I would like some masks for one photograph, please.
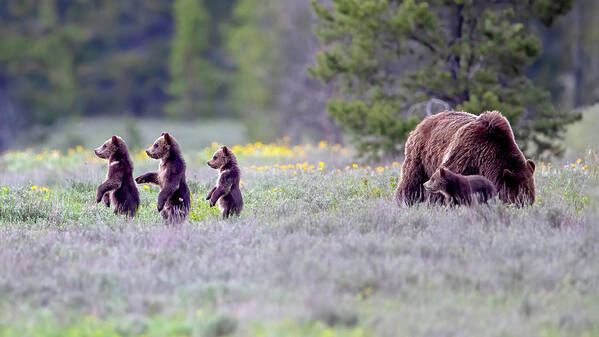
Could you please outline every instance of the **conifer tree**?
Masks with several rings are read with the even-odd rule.
[[[315,65],[309,69],[312,75],[336,86],[337,97],[329,101],[328,110],[337,122],[351,132],[361,153],[375,155],[401,152],[401,144],[423,116],[409,113],[410,105],[433,98],[443,100],[452,108],[479,114],[487,110],[499,110],[511,121],[519,145],[524,151],[539,158],[561,153],[562,149],[559,143],[566,125],[580,118],[578,114],[555,109],[550,100],[550,95],[525,76],[524,71],[541,53],[541,42],[527,29],[534,21],[549,25],[572,8],[573,0],[496,0],[492,1],[460,0],[332,0],[332,8],[313,0],[313,7],[320,20],[316,32],[325,47],[319,54]]]

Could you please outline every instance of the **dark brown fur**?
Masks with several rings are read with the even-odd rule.
[[[472,175],[466,176],[454,173],[444,167],[440,167],[423,186],[430,193],[441,193],[445,198],[446,203],[450,204],[465,205],[471,205],[474,203],[485,203],[490,199],[497,195],[497,191],[492,182],[483,176],[479,175]]]
[[[410,205],[433,197],[423,189],[423,185],[441,165],[456,173],[467,175],[483,175],[493,183],[499,194],[499,198],[505,203],[532,204],[535,199],[534,177],[535,163],[531,160],[527,160],[516,144],[509,122],[497,111],[483,113],[479,116],[463,112],[446,111],[426,118],[411,132],[405,146],[405,160],[402,167],[402,175],[396,191],[396,197],[399,202],[404,202]]]
[[[231,215],[239,215],[243,207],[243,201],[240,189],[240,171],[234,154],[225,146],[216,151],[212,159],[206,163],[211,167],[220,171],[216,186],[211,189],[205,200],[210,200],[210,206],[212,207],[218,202],[223,218],[227,218]]]
[[[94,150],[95,154],[99,157],[104,159],[108,159],[108,171],[106,180],[98,187],[97,191],[96,202],[103,201],[108,208],[113,204],[115,214],[124,214],[131,217],[135,216],[140,201],[138,191],[134,182],[132,174],[133,170],[133,165],[128,153],[126,144],[119,136],[114,136],[102,145]]]
[[[169,223],[173,224],[182,222],[188,215],[190,207],[190,192],[186,183],[186,165],[179,146],[175,139],[167,133],[163,133],[146,152],[149,157],[156,159],[161,159],[157,172],[150,172],[136,178],[136,183],[153,183],[160,186],[160,192],[158,196],[157,209],[161,214]]]

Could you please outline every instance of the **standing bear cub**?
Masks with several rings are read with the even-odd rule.
[[[439,193],[443,195],[446,203],[454,203],[460,205],[470,205],[473,203],[485,203],[490,199],[497,195],[497,190],[491,181],[483,176],[479,175],[470,175],[466,176],[454,173],[444,167],[440,167],[423,186],[429,193]]]
[[[240,183],[240,170],[237,164],[236,158],[232,152],[225,146],[215,152],[213,158],[206,163],[212,168],[219,170],[219,175],[216,186],[211,189],[205,200],[210,200],[210,206],[213,207],[218,200],[220,209],[224,219],[235,213],[238,217],[243,207],[243,201],[239,185]]]
[[[95,149],[94,152],[97,156],[104,159],[108,159],[108,171],[106,180],[98,187],[97,191],[96,202],[103,201],[108,208],[113,204],[115,214],[124,214],[131,217],[135,216],[140,201],[138,191],[134,182],[132,174],[133,170],[133,165],[128,153],[126,144],[123,139],[117,136],[110,138],[103,145]]]
[[[186,183],[185,170],[186,172],[186,165],[179,146],[175,139],[167,133],[163,133],[146,151],[147,155],[154,159],[160,159],[161,161],[157,172],[150,172],[136,178],[135,180],[138,184],[145,183],[152,183],[160,186],[160,190],[157,203],[157,208],[162,216],[168,223],[173,224],[179,223],[183,221],[189,213],[190,205],[190,192]]]

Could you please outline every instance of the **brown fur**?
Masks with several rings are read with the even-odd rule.
[[[108,159],[108,171],[106,179],[97,189],[96,203],[103,201],[108,208],[113,204],[115,214],[124,214],[131,217],[135,216],[140,201],[138,191],[134,182],[132,174],[133,170],[133,165],[128,153],[126,144],[119,136],[113,136],[102,145],[94,150],[95,154],[99,157],[104,159]]]
[[[211,189],[205,200],[210,200],[210,206],[212,207],[218,202],[223,218],[227,218],[231,215],[239,215],[243,207],[243,201],[239,185],[240,181],[240,171],[234,154],[225,146],[215,152],[213,158],[206,163],[211,167],[220,171],[216,186]]]
[[[455,173],[467,175],[483,175],[493,183],[499,194],[499,198],[505,203],[532,204],[535,200],[534,177],[535,163],[531,160],[527,160],[516,144],[509,122],[498,111],[486,112],[478,116],[464,112],[446,111],[426,118],[411,132],[405,146],[405,160],[402,167],[402,175],[396,191],[396,197],[399,202],[405,202],[410,205],[434,197],[423,189],[423,185],[441,165]]]
[[[449,204],[466,205],[470,205],[473,203],[485,203],[490,199],[497,195],[497,191],[492,182],[483,176],[479,175],[472,175],[466,176],[454,173],[444,167],[440,167],[423,186],[429,193],[440,193],[445,197],[445,201]]]
[[[190,199],[190,192],[186,183],[186,165],[179,146],[175,139],[167,133],[163,133],[146,152],[149,157],[162,160],[161,161],[157,172],[150,172],[136,178],[135,180],[138,184],[145,183],[153,183],[160,186],[160,192],[158,196],[157,208],[163,217],[171,224],[180,223],[185,219],[189,212],[191,202]]]

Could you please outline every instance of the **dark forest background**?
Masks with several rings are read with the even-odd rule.
[[[200,124],[207,121],[224,119],[237,121],[244,125],[247,139],[267,141],[286,136],[295,142],[324,139],[333,142],[343,141],[344,128],[327,113],[327,100],[342,95],[334,81],[325,81],[307,70],[316,63],[316,55],[326,47],[325,39],[315,36],[316,27],[322,27],[322,12],[319,16],[313,6],[320,4],[332,11],[330,2],[311,3],[307,0],[33,0],[1,0],[0,5],[0,150],[16,147],[15,141],[25,133],[32,143],[43,143],[56,126],[74,120],[108,116],[120,121],[144,118],[156,118]],[[566,111],[593,104],[599,100],[599,10],[599,1],[579,0],[548,24],[535,20],[525,20],[527,30],[539,38],[542,48],[539,56],[524,68],[525,74],[536,86],[548,90],[551,102],[557,111]],[[412,113],[416,102],[397,108]]]

